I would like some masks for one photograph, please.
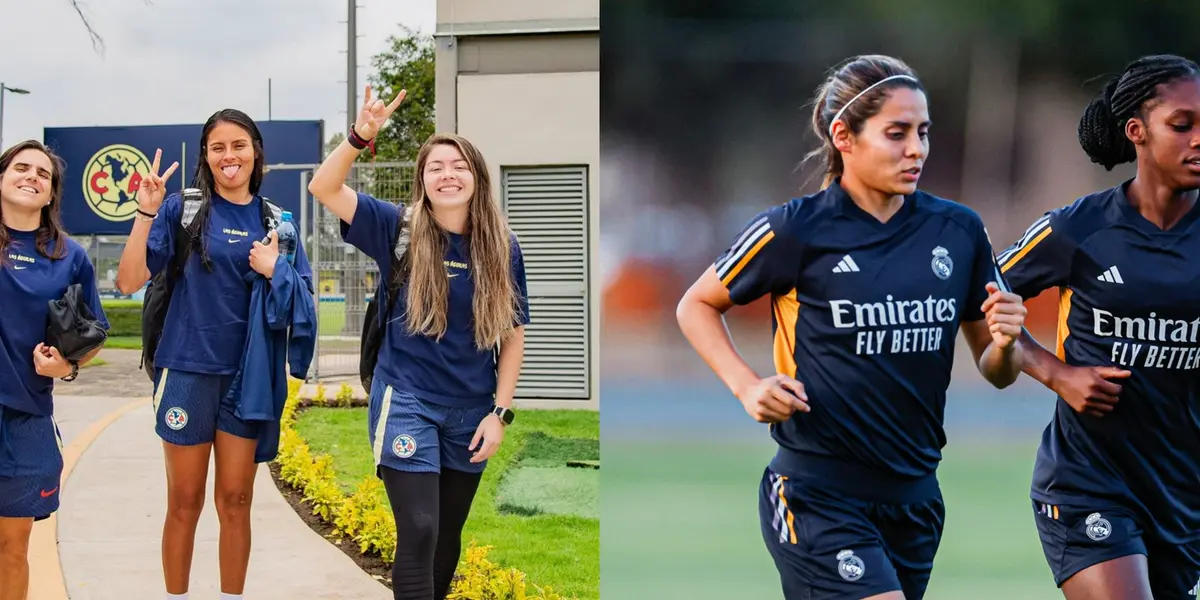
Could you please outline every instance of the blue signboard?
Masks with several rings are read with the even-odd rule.
[[[162,148],[160,174],[176,160],[181,164],[168,183],[168,193],[177,192],[190,185],[197,165],[202,124],[147,126],[45,128],[43,141],[66,161],[62,211],[63,223],[69,233],[75,235],[125,235],[129,233],[137,206],[134,193],[142,177],[148,173],[156,150]],[[257,123],[263,137],[267,164],[319,164],[323,153],[323,121],[262,121]],[[301,212],[300,170],[269,170],[264,178],[260,194],[293,213],[299,223]]]

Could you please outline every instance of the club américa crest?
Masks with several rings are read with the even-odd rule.
[[[932,250],[933,258],[930,264],[934,273],[939,279],[946,280],[951,276],[953,269],[953,262],[949,255],[948,250],[940,246]]]
[[[171,429],[177,431],[182,429],[187,425],[188,417],[186,411],[179,407],[171,407],[165,412],[164,419],[165,424]]]
[[[395,437],[392,443],[392,450],[397,457],[404,458],[408,458],[414,455],[417,447],[416,443],[413,437],[407,434],[400,434]]]

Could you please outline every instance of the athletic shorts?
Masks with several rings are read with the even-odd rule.
[[[19,411],[0,405],[0,517],[45,519],[59,509],[60,485],[63,463],[61,432],[51,416],[41,416]]]
[[[1071,505],[1047,504],[1033,500],[1035,520],[1043,551],[1058,586],[1082,570],[1100,563],[1126,556],[1140,554],[1147,556],[1150,586],[1155,598],[1200,598],[1200,542],[1183,545],[1165,543],[1143,527],[1135,512],[1106,501],[1085,506],[1081,503]]]
[[[761,479],[759,507],[762,535],[780,575],[785,600],[854,600],[894,591],[903,591],[906,600],[921,600],[929,583],[935,555],[940,544],[945,516],[943,499],[936,483],[923,485],[921,497],[882,501],[850,495],[838,488],[855,474],[820,479],[807,474],[801,477],[784,476],[769,466]]]
[[[230,388],[235,376],[205,374],[162,368],[156,369],[153,409],[156,415],[155,431],[161,439],[172,444],[186,446],[213,442],[217,429],[241,438],[257,439],[263,422],[245,421],[235,416],[239,399],[230,397]]]
[[[469,473],[482,473],[487,462],[471,463],[470,458],[476,452],[468,448],[479,425],[491,411],[492,404],[468,408],[450,407],[426,401],[410,393],[397,390],[376,377],[373,382],[369,403],[369,439],[377,469],[382,466],[405,472],[438,472],[447,469]]]

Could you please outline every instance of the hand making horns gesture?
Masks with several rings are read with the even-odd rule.
[[[372,100],[372,87],[368,84],[365,90],[363,106],[354,125],[355,132],[362,138],[368,141],[373,140],[378,133],[386,123],[395,110],[399,107],[406,95],[406,90],[402,89],[390,104],[385,105],[381,99]]]

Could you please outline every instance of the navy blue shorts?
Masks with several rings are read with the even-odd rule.
[[[242,438],[257,439],[262,423],[255,421],[244,421],[236,416],[237,399],[231,398],[229,392],[234,376],[196,373],[163,368],[156,370],[153,409],[156,414],[155,430],[161,439],[171,444],[187,446],[213,442],[217,429]]]
[[[907,600],[920,600],[926,591],[944,526],[945,511],[940,489],[933,490],[931,495],[912,502],[883,502],[861,499],[838,490],[838,483],[845,479],[820,481],[807,477],[800,479],[784,476],[769,467],[765,470],[760,487],[760,520],[764,540],[779,572],[785,600],[854,600],[894,591],[902,591]]]
[[[63,466],[61,433],[51,416],[40,416],[22,412],[0,405],[0,517],[45,519],[59,509],[60,483]]]
[[[474,453],[469,446],[480,423],[491,411],[491,404],[479,407],[463,408],[450,407],[429,402],[385,384],[377,377],[373,382],[369,403],[369,437],[377,470],[381,466],[407,472],[438,472],[447,469],[470,473],[482,473],[487,462],[471,463],[470,458]]]
[[[1155,598],[1200,598],[1200,542],[1183,545],[1165,543],[1146,530],[1134,512],[1108,502],[1098,502],[1090,507],[1045,504],[1034,500],[1035,521],[1044,554],[1058,586],[1082,570],[1100,563],[1125,556],[1140,554],[1147,556],[1150,586]]]

